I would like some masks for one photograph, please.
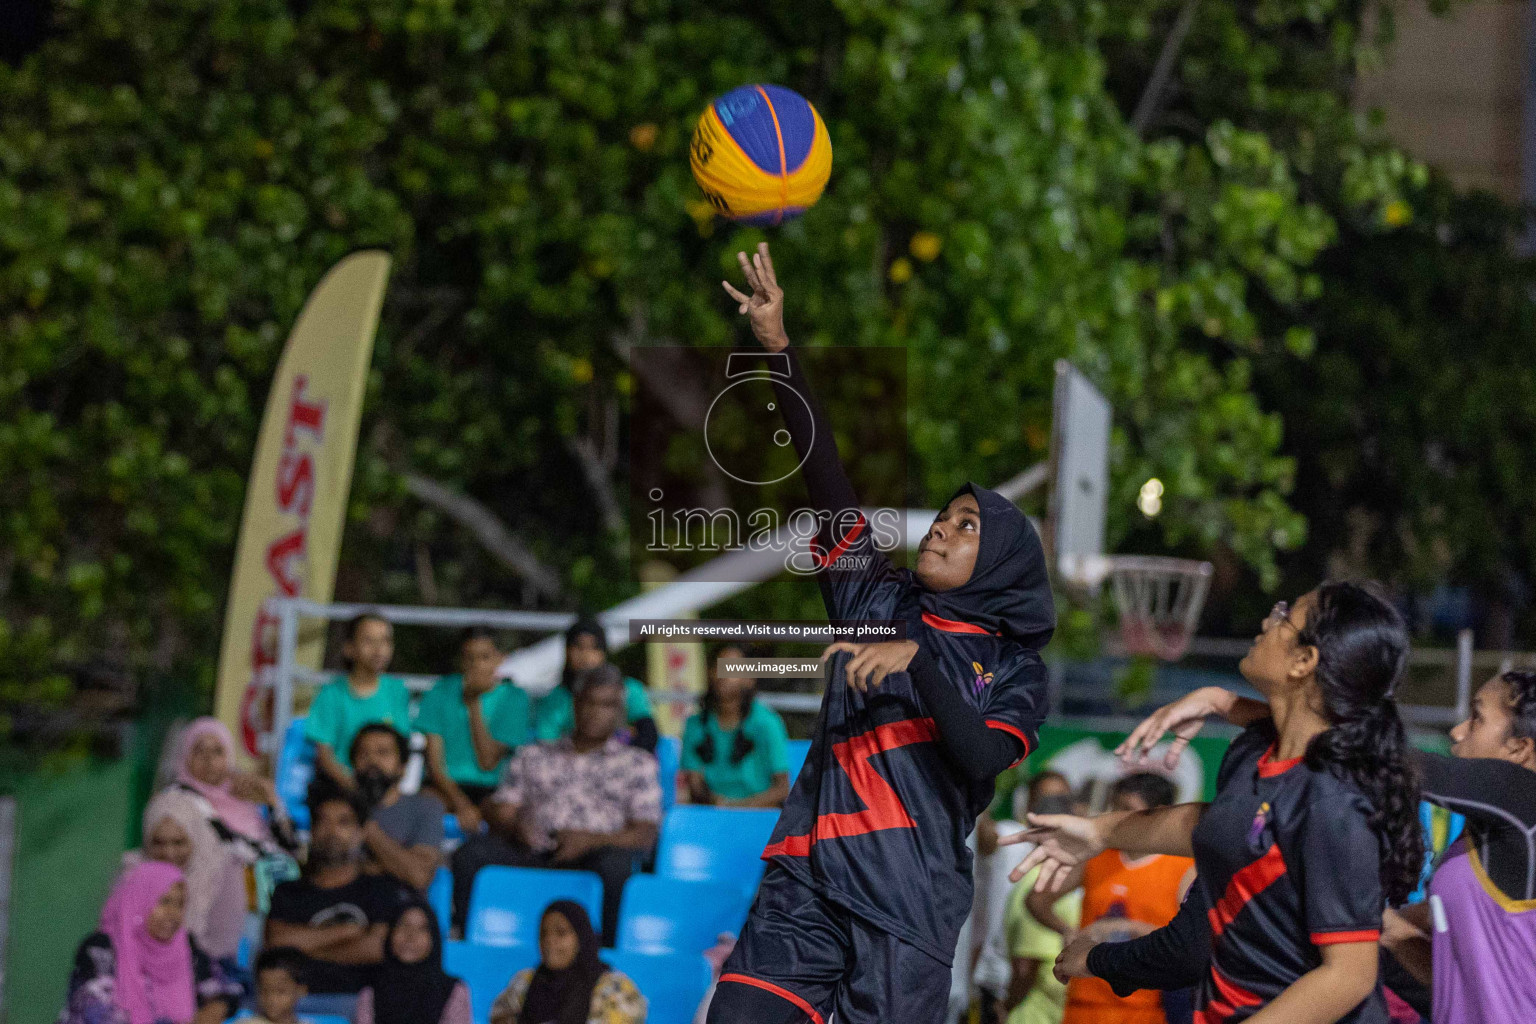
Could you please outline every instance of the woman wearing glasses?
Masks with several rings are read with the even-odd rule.
[[[1418,790],[1393,696],[1409,645],[1401,616],[1372,589],[1351,583],[1326,583],[1289,606],[1276,605],[1239,670],[1267,698],[1270,712],[1234,740],[1222,762],[1214,802],[1085,818],[1030,815],[1031,830],[999,841],[1040,843],[1015,871],[1015,878],[1039,864],[1039,888],[1048,890],[1077,864],[1105,849],[1195,857],[1198,877],[1191,905],[1204,910],[1210,957],[1197,987],[1195,1020],[1210,1024],[1247,1020],[1258,1024],[1385,1024],[1389,1017],[1376,971],[1384,905],[1402,903],[1416,886],[1424,852],[1417,817]],[[1103,977],[1093,960],[1113,943],[1087,953],[1087,970]]]

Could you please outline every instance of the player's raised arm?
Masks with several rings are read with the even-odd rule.
[[[1202,729],[1207,718],[1218,715],[1234,726],[1245,727],[1271,714],[1269,706],[1263,702],[1250,699],[1219,687],[1202,687],[1160,708],[1138,724],[1128,737],[1117,746],[1114,752],[1128,763],[1144,764],[1151,752],[1166,734],[1172,733],[1173,739],[1164,758],[1164,767],[1171,771],[1176,767],[1184,750]]]
[[[767,244],[761,242],[754,254],[738,253],[738,260],[751,293],[747,295],[727,281],[721,283],[743,315],[748,315],[755,338],[770,352],[783,355],[787,376],[772,376],[779,407],[801,462],[810,503],[820,519],[813,553],[817,560],[828,610],[836,618],[865,618],[894,569],[873,542],[873,533],[839,455],[831,423],[807,381],[783,324],[784,298]]]
[[[1187,803],[1141,811],[1110,811],[1093,817],[1027,814],[1030,829],[997,840],[1000,846],[1034,842],[1037,847],[1009,873],[1015,883],[1036,866],[1041,868],[1036,884],[1036,891],[1059,891],[1073,869],[1106,849],[1117,849],[1133,855],[1159,854],[1192,857],[1192,834],[1207,806],[1203,803]]]
[[[778,283],[767,243],[759,243],[756,253],[738,252],[738,260],[751,293],[744,294],[727,281],[721,282],[729,295],[738,302],[740,312],[749,317],[753,334],[768,352],[785,354],[788,361],[788,380],[775,375],[774,386],[781,399],[778,403],[803,467],[811,501],[818,509],[832,514],[859,508],[859,502],[839,456],[829,420],[806,379],[788,339],[783,320],[784,292]]]

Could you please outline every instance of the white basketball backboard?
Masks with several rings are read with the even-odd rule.
[[[1105,535],[1105,516],[1108,480],[1108,462],[1112,409],[1107,399],[1086,377],[1066,360],[1057,360],[1053,400],[1052,461],[1054,475],[1050,502],[1051,538],[1059,575],[1068,582],[1095,587],[1103,576],[1095,567],[1102,559]]]

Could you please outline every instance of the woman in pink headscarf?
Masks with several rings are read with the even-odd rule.
[[[182,871],[186,888],[184,928],[211,957],[218,961],[233,960],[237,955],[240,938],[245,928],[248,906],[245,865],[229,844],[224,843],[204,813],[204,801],[194,793],[175,785],[160,791],[148,804],[143,815],[142,847],[123,854],[123,869],[127,870],[149,860],[169,863]]]
[[[286,849],[296,848],[289,821],[271,781],[255,774],[234,771],[235,751],[233,738],[227,726],[215,717],[200,717],[186,726],[177,738],[175,785],[201,798],[205,802],[207,816],[226,841],[244,842],[264,851],[276,845]],[[271,816],[271,826],[261,812],[264,806]]]
[[[240,987],[229,983],[183,928],[186,888],[181,870],[165,862],[147,861],[125,872],[115,884],[103,909],[99,930],[81,941],[70,978],[66,1004],[56,1024],[214,1024],[230,1015],[239,999]]]

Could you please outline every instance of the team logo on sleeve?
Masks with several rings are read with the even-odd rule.
[[[973,693],[978,694],[993,681],[993,673],[984,671],[983,666],[978,662],[972,661],[971,665],[975,673],[975,678],[973,682]]]

